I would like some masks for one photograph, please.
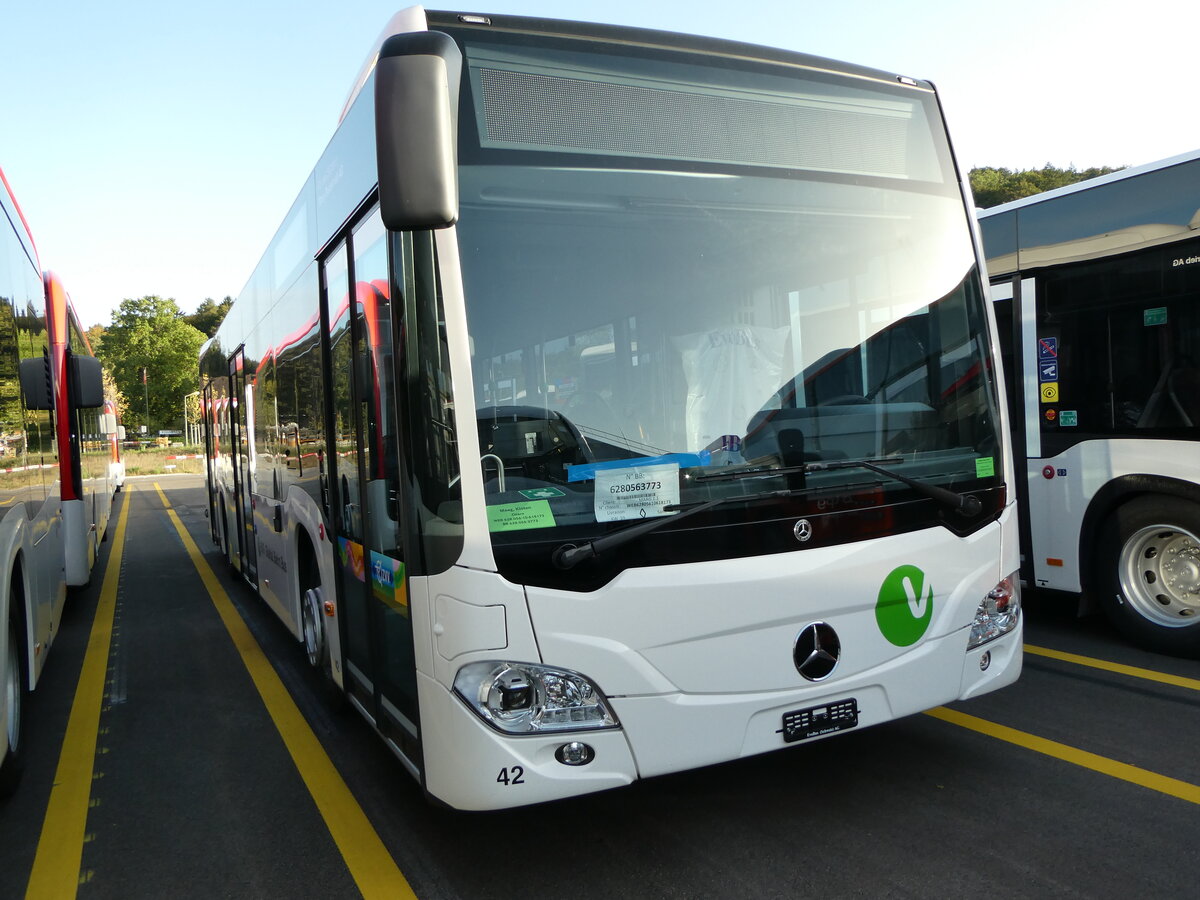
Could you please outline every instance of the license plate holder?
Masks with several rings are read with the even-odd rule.
[[[856,699],[849,698],[790,712],[783,714],[781,732],[785,742],[790,743],[853,728],[858,724],[858,708]]]

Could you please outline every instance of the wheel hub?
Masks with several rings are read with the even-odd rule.
[[[323,605],[320,588],[313,588],[305,592],[302,604],[302,622],[306,652],[311,666],[320,666],[324,657],[324,632],[321,614]]]
[[[1157,525],[1144,528],[1130,536],[1122,548],[1120,573],[1124,596],[1141,615],[1159,624],[1180,627],[1195,623],[1200,615],[1200,542],[1195,535],[1174,526]]]
[[[1161,568],[1164,579],[1179,595],[1196,595],[1200,590],[1200,546],[1192,542],[1174,541],[1168,549]]]

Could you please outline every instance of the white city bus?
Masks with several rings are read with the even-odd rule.
[[[906,715],[1012,683],[1021,667],[1017,531],[1004,407],[972,219],[933,88],[923,81],[778,50],[682,35],[576,23],[412,10],[392,19],[323,155],[201,361],[213,538],[431,795],[459,809],[515,806],[624,785],[636,779],[756,754]]]
[[[28,696],[38,682],[59,627],[68,585],[87,583],[107,523],[120,463],[107,437],[115,428],[115,417],[103,410],[101,369],[81,333],[62,283],[51,273],[42,274],[36,249],[20,208],[0,170],[0,544],[0,796],[11,792],[19,781],[28,739]]]
[[[1099,606],[1130,639],[1161,652],[1200,656],[1200,310],[1200,155],[1198,151],[981,211],[980,223],[1008,372],[1023,513],[1023,571],[1028,584],[1082,594],[1084,610]]]

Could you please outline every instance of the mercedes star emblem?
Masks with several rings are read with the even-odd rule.
[[[810,681],[821,681],[831,675],[838,663],[841,649],[840,640],[832,627],[822,621],[805,627],[797,637],[793,655],[796,667],[800,674]]]

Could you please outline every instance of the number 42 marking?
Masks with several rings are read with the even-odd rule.
[[[496,781],[508,786],[524,784],[524,769],[520,766],[510,767],[504,767],[500,771]]]

